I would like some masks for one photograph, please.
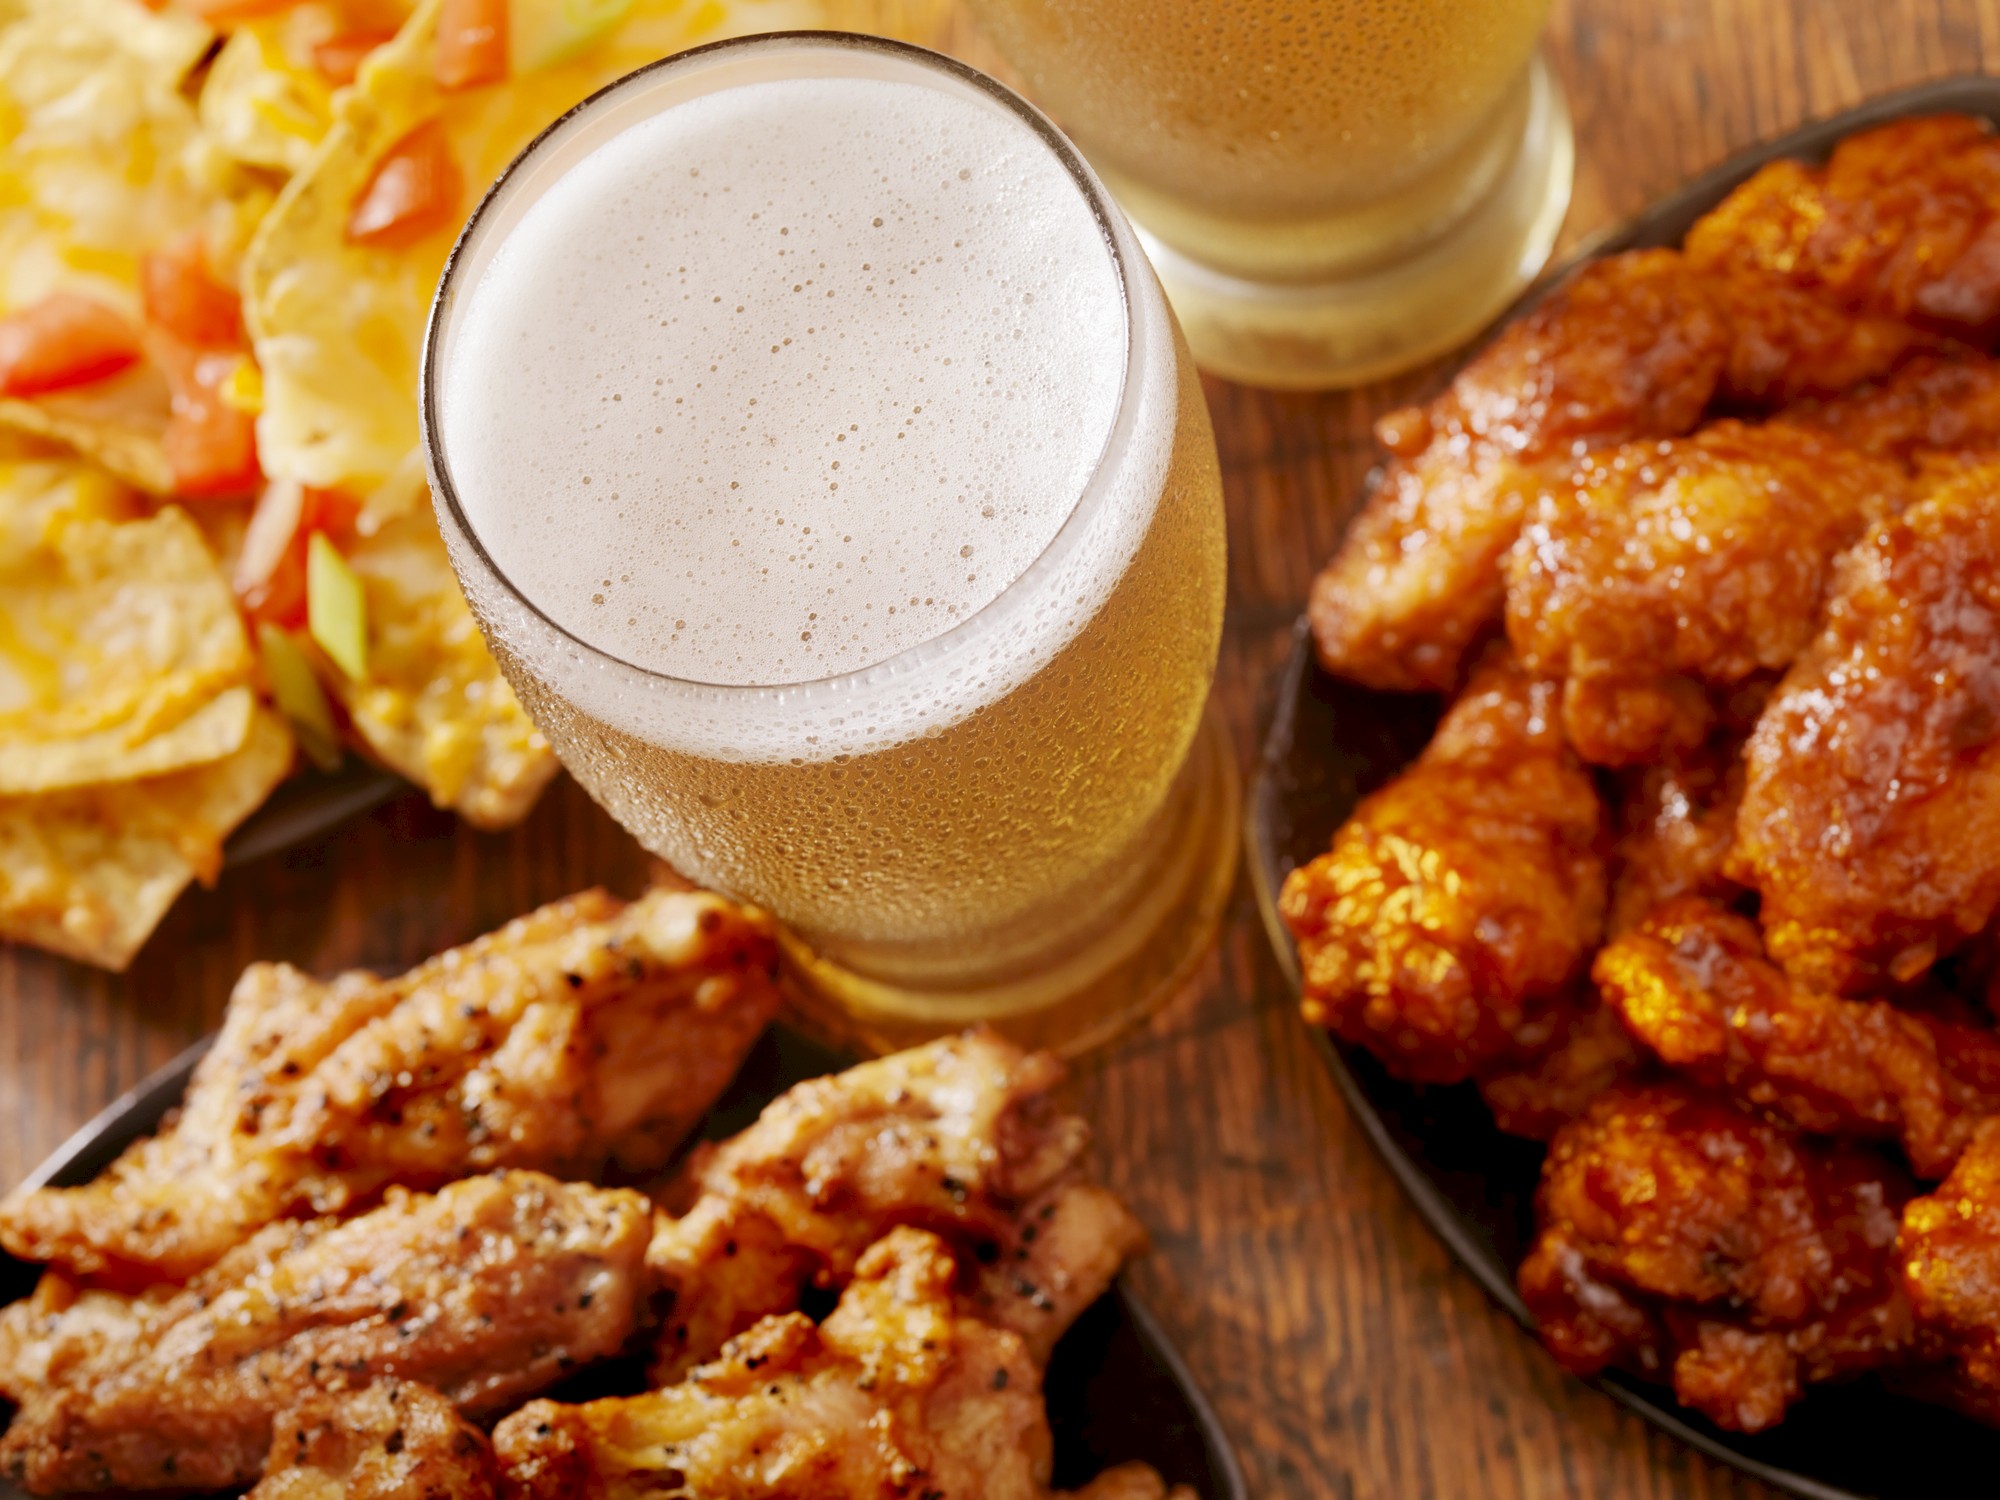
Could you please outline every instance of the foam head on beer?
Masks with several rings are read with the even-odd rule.
[[[507,678],[574,776],[642,842],[691,878],[762,905],[852,970],[925,987],[1041,971],[1045,952],[1081,950],[1158,867],[1141,838],[1163,806],[1198,724],[1220,634],[1225,546],[1214,448],[1198,383],[1135,238],[1066,143],[996,86],[927,54],[851,39],[766,37],[686,56],[620,84],[535,146],[474,220],[441,293],[426,375],[426,417],[441,523],[467,597]]]
[[[969,619],[1024,572],[1067,520],[1102,452],[1120,400],[1127,332],[1117,267],[1081,188],[1024,121],[996,105],[911,81],[824,77],[748,82],[678,104],[626,128],[570,168],[516,222],[470,293],[440,392],[441,433],[469,524],[512,584],[569,633],[631,664],[696,683],[777,685],[872,667]]]

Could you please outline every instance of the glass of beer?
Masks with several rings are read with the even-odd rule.
[[[1199,361],[1215,372],[1254,384],[1306,388],[1351,384],[1393,373],[1458,345],[1502,310],[1546,262],[1569,200],[1574,144],[1561,90],[1536,49],[1550,0],[970,0],[981,29],[1082,147],[1136,222]]]
[[[1210,944],[1234,866],[1237,784],[1225,738],[1204,716],[1223,612],[1225,536],[1214,441],[1191,359],[1132,231],[1081,158],[1040,114],[990,78],[941,56],[878,38],[798,32],[724,42],[669,59],[613,85],[552,126],[503,176],[467,225],[442,281],[428,331],[421,402],[436,511],[469,601],[508,679],[576,779],[640,841],[691,879],[772,911],[784,926],[799,1002],[823,1032],[880,1050],[984,1020],[1030,1042],[1076,1050],[1109,1037],[1169,993]]]

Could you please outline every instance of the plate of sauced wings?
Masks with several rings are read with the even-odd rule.
[[[262,1500],[332,1497],[751,1497],[970,1500],[1242,1500],[1234,1462],[1178,1358],[1114,1280],[1146,1232],[1087,1168],[1088,1126],[1060,1103],[1061,1064],[979,1031],[851,1067],[769,1023],[777,1008],[775,935],[765,918],[707,894],[657,889],[628,904],[594,890],[551,905],[392,979],[357,971],[321,981],[285,964],[256,963],[237,982],[217,1037],[115,1106],[0,1206],[1,1493],[248,1492]]]
[[[2000,84],[1971,80],[1928,86],[1799,132],[1686,188],[1586,257],[1510,318],[1433,399],[1378,424],[1384,459],[1313,596],[1279,694],[1253,809],[1253,862],[1282,959],[1355,1111],[1430,1221],[1481,1281],[1558,1359],[1687,1439],[1802,1495],[1925,1496],[1955,1492],[2000,1449],[2000,546]]]
[[[266,849],[408,780],[480,828],[503,828],[524,817],[557,764],[486,652],[432,520],[419,449],[416,390],[422,325],[442,263],[478,196],[518,150],[569,107],[630,69],[694,44],[745,31],[826,23],[813,0],[0,0],[0,936],[120,970],[191,880],[214,878],[226,838],[276,794],[279,809],[249,841]]]

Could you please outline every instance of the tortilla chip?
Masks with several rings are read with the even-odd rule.
[[[27,306],[56,291],[80,292],[139,320],[138,260],[144,250],[199,231],[218,270],[227,275],[273,196],[268,181],[225,156],[207,138],[183,86],[214,40],[210,28],[186,16],[150,10],[132,0],[26,0],[17,19],[0,30],[0,118],[6,147],[0,155],[0,313]],[[150,492],[167,493],[172,470],[159,444],[169,416],[168,388],[156,369],[142,367],[117,378],[28,400],[0,400],[0,425],[65,442]]]
[[[387,521],[351,546],[347,558],[364,585],[370,624],[369,678],[356,685],[335,669],[324,674],[367,749],[391,768],[425,788],[437,805],[455,810],[477,828],[509,827],[524,817],[558,766],[553,752],[498,672],[460,591],[428,506]]]
[[[50,540],[0,575],[0,796],[146,776],[218,759],[240,747],[248,726],[248,687],[255,665],[231,588],[191,519],[171,506],[146,520],[129,521],[77,518],[49,526]]]
[[[383,156],[419,123],[440,119],[465,181],[464,214],[505,166],[537,133],[577,101],[638,66],[696,43],[752,31],[815,23],[822,11],[806,0],[637,0],[615,28],[565,61],[485,87],[440,92],[430,74],[440,0],[423,0],[401,32],[364,63],[354,87],[335,96],[333,125],[309,161],[288,184],[250,245],[244,268],[245,307],[265,390],[258,437],[267,475],[363,496],[382,486],[418,447],[417,380],[423,324],[441,269],[462,222],[459,218],[407,248],[352,245],[344,234],[350,213]],[[534,0],[558,8],[565,0]]]
[[[217,762],[153,779],[0,801],[0,938],[27,942],[102,968],[122,971],[191,879],[212,883],[220,868],[223,841],[289,772],[293,754],[292,738],[280,715],[259,708],[241,749]]]

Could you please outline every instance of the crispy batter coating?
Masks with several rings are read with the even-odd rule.
[[[365,1206],[391,1183],[426,1189],[480,1171],[518,1166],[578,1177],[659,1166],[724,1088],[776,1009],[775,942],[766,919],[711,895],[660,891],[627,905],[595,890],[546,907],[390,981],[359,971],[322,983],[286,965],[254,964],[236,986],[220,1037],[198,1068],[176,1123],[132,1147],[101,1177],[84,1187],[18,1193],[0,1205],[0,1243],[14,1254],[124,1284],[182,1278],[209,1264],[268,1222]]]
[[[817,1327],[799,1312],[768,1318],[738,1337],[686,1381],[645,1395],[566,1406],[538,1400],[501,1423],[494,1436],[510,1500],[628,1500],[667,1495],[735,1500],[1041,1500],[1047,1491],[1052,1445],[1041,1395],[1039,1370],[1018,1335],[963,1314],[953,1294],[959,1266],[942,1239],[900,1227],[862,1254],[836,1309]]]
[[[1742,891],[1723,871],[1742,795],[1741,734],[1725,730],[1691,753],[1668,757],[1629,775],[1616,812],[1619,828],[1607,934],[1614,937],[1630,929],[1659,904],[1683,896],[1704,896],[1726,903]]]
[[[1696,897],[1666,903],[1599,953],[1592,972],[1601,993],[1636,1038],[1674,1070],[1800,1129],[1826,1135],[1900,1142],[1919,1177],[1934,1179],[1949,1171],[1981,1118],[2000,1111],[2000,1038],[1984,1029],[1898,1008],[1884,1001],[1847,1000],[1813,992],[1765,960],[1755,923]]]
[[[2000,462],[1957,471],[1902,515],[1876,524],[1843,561],[1822,632],[1787,675],[1749,742],[1745,792],[1727,873],[1759,891],[1766,939],[1772,956],[1802,983],[1827,992],[1856,993],[1911,981],[1988,926],[2000,904]]]
[[[315,1395],[279,1416],[262,1478],[245,1500],[498,1500],[498,1470],[484,1434],[460,1417],[450,1402],[428,1386],[388,1378],[346,1395]]]
[[[1484,1074],[1476,1083],[1502,1132],[1547,1142],[1565,1125],[1583,1115],[1596,1097],[1620,1081],[1637,1078],[1647,1071],[1648,1055],[1631,1037],[1616,1010],[1594,1002],[1564,1021],[1550,1047],[1516,1068]]]
[[[181,1289],[161,1288],[138,1299],[91,1291],[73,1299],[53,1272],[43,1294],[0,1312],[0,1389],[20,1406],[0,1445],[0,1473],[32,1493],[229,1487],[256,1480],[272,1445],[275,1419],[302,1399],[392,1375],[432,1385],[468,1417],[499,1412],[589,1362],[616,1354],[632,1335],[642,1309],[650,1208],[639,1193],[562,1184],[540,1174],[516,1172],[467,1179],[429,1197],[392,1190],[383,1206],[356,1219],[271,1224]]]
[[[762,1317],[793,1311],[805,1285],[842,1285],[867,1247],[899,1225],[937,1232],[983,1266],[981,1316],[1024,1337],[1034,1359],[1042,1360],[1073,1318],[1104,1292],[1120,1265],[1144,1246],[1144,1231],[1116,1199],[1084,1180],[1085,1122],[1061,1110],[1051,1095],[1063,1072],[1053,1056],[1027,1053],[993,1033],[977,1030],[800,1084],[767,1107],[754,1126],[691,1164],[693,1200],[687,1214],[660,1222],[647,1258],[663,1307],[655,1380],[676,1380]]]
[[[1457,685],[1467,648],[1501,615],[1501,561],[1517,536],[1537,464],[1568,463],[1574,451],[1692,430],[1714,388],[1726,354],[1726,329],[1709,297],[1674,252],[1648,250],[1592,263],[1531,313],[1508,326],[1429,407],[1397,412],[1378,425],[1377,435],[1392,455],[1378,485],[1313,587],[1308,609],[1321,663],[1332,672],[1378,688],[1447,690]]]
[[[1930,1195],[1911,1200],[1904,1212],[1898,1250],[1904,1286],[1924,1337],[1937,1343],[1954,1368],[1951,1388],[1941,1394],[1988,1423],[2000,1423],[2000,1117],[1982,1122],[1948,1178]]]
[[[1602,931],[1606,898],[1604,809],[1592,780],[1563,742],[1557,718],[1557,684],[1532,677],[1503,654],[1480,669],[1415,765],[1359,805],[1326,854],[1291,874],[1280,896],[1280,909],[1299,946],[1307,1019],[1375,1052],[1398,1075],[1425,1082],[1451,1082],[1509,1066],[1545,1047]]]
[[[1685,240],[1686,257],[1726,310],[1734,334],[1724,389],[1737,398],[1777,405],[1801,394],[1838,392],[1886,372],[1909,350],[1955,338],[1985,345],[2000,331],[2000,147],[1986,123],[1963,115],[1902,120],[1843,140],[1823,169],[1783,160],[1766,166],[1695,226]]]
[[[1077,1491],[1068,1492],[1067,1500],[1197,1500],[1191,1487],[1175,1486],[1169,1488],[1159,1475],[1148,1466],[1140,1463],[1126,1463],[1107,1471]]]
[[[1833,433],[1847,444],[1916,472],[1929,458],[1991,448],[2000,443],[2000,362],[1968,350],[1949,355],[1919,354],[1887,376],[1825,400],[1811,399],[1792,404],[1777,416],[1776,422]]]
[[[1759,672],[1783,670],[1814,636],[1834,557],[1857,538],[1871,521],[1902,507],[1907,482],[1899,466],[1869,457],[1826,433],[1777,423],[1757,427],[1722,420],[1687,438],[1635,442],[1588,456],[1566,478],[1542,488],[1507,559],[1506,624],[1511,643],[1529,671],[1565,679],[1563,718],[1569,740],[1586,762],[1627,767],[1699,745],[1711,725],[1704,688],[1733,686]]]
[[[1914,1338],[1893,1255],[1899,1212],[1911,1189],[1894,1167],[1875,1153],[1847,1145],[1812,1143],[1679,1084],[1614,1086],[1554,1139],[1537,1196],[1538,1238],[1518,1277],[1547,1347],[1569,1368],[1589,1375],[1614,1364],[1649,1376],[1670,1372],[1679,1398],[1729,1429],[1755,1432],[1776,1423],[1805,1386],[1903,1362],[1912,1356]]]

